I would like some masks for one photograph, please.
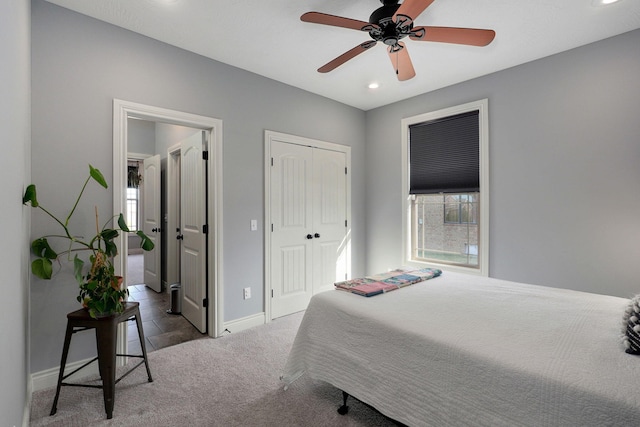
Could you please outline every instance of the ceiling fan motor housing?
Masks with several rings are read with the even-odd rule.
[[[393,21],[393,17],[400,6],[396,0],[381,0],[383,6],[375,10],[370,16],[369,23],[377,25],[380,28],[375,28],[369,32],[372,39],[376,41],[380,41],[389,46],[397,46],[399,40],[409,35],[413,27],[412,20],[407,21],[403,20],[397,23]]]

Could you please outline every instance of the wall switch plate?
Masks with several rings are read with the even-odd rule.
[[[251,288],[249,287],[245,288],[244,289],[244,299],[250,299],[251,297]]]
[[[251,231],[256,231],[257,229],[257,220],[253,219],[250,223],[250,227]]]

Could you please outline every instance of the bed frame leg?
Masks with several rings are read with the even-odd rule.
[[[349,394],[343,391],[342,393],[343,397],[343,405],[336,411],[341,415],[346,415],[348,412],[349,408],[347,405],[347,399],[349,396]]]

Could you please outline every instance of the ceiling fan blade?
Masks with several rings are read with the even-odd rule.
[[[388,51],[389,56],[399,81],[405,81],[413,78],[416,74],[406,46],[402,43],[398,41],[399,50],[397,46],[389,46]]]
[[[434,0],[404,0],[396,12],[393,17],[394,22],[397,22],[396,17],[397,15],[401,15],[408,16],[411,20],[415,20],[424,10],[432,4]]]
[[[409,37],[413,40],[459,44],[477,46],[485,46],[491,43],[495,36],[495,31],[484,29],[458,28],[448,27],[422,26],[424,27],[414,27]]]
[[[321,67],[317,71],[321,73],[326,73],[331,71],[351,59],[367,50],[376,45],[377,42],[373,40],[369,40],[344,53]]]
[[[369,32],[374,29],[379,28],[376,24],[372,24],[368,22],[326,14],[318,12],[307,12],[300,17],[301,21],[306,22],[327,25]]]

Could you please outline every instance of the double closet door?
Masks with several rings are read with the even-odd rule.
[[[275,318],[306,309],[309,300],[316,293],[334,288],[334,282],[345,279],[347,272],[349,246],[347,236],[347,156],[344,152],[272,140],[270,147],[271,158],[270,177],[270,210],[271,226],[270,263],[271,303],[271,317]]]

